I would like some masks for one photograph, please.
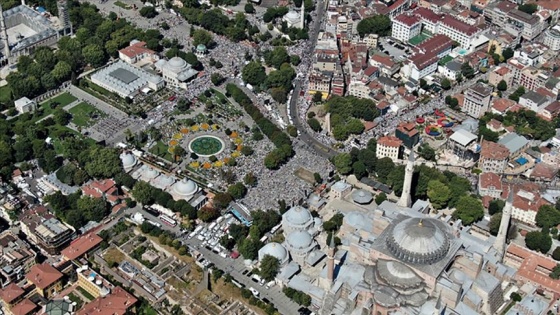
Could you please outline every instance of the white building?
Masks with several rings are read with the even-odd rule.
[[[549,29],[544,32],[544,42],[543,40],[544,45],[548,46],[551,50],[556,50],[554,51],[560,50],[560,25],[557,25]]]
[[[92,82],[111,92],[118,94],[121,98],[133,98],[141,92],[146,94],[152,91],[156,91],[164,87],[165,83],[161,77],[152,74],[119,60],[119,61],[109,65],[93,74],[91,77]]]
[[[123,60],[129,64],[133,64],[143,60],[150,62],[160,59],[156,52],[146,47],[146,43],[142,41],[133,40],[128,47],[122,48],[124,49],[119,50],[119,59]]]
[[[191,65],[184,60],[179,57],[174,57],[167,61],[162,59],[156,62],[155,65],[156,69],[161,73],[164,81],[170,86],[175,87],[179,87],[185,89],[187,88],[187,82],[196,76],[198,73],[196,70],[192,69]]]
[[[428,53],[424,54],[420,53],[409,58],[409,62],[404,65],[401,69],[401,75],[405,78],[411,79],[417,81],[437,71],[439,58],[438,56],[432,53]]]
[[[538,112],[547,106],[553,101],[545,95],[537,93],[533,91],[529,91],[522,95],[519,99],[519,104],[535,112]]]
[[[396,162],[400,157],[402,145],[402,141],[396,137],[392,136],[384,136],[379,138],[377,142],[376,151],[376,157],[379,159],[387,157]]]
[[[422,29],[422,23],[420,18],[414,15],[410,14],[403,14],[396,16],[393,20],[391,36],[396,39],[406,43],[412,38],[420,34]]]
[[[37,103],[34,101],[26,97],[22,97],[14,102],[16,110],[20,113],[32,112],[36,110],[37,108]]]

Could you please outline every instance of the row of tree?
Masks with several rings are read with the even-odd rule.
[[[276,169],[289,160],[294,154],[290,137],[279,128],[271,121],[263,115],[257,107],[253,105],[251,100],[240,88],[233,84],[227,84],[226,88],[227,96],[231,96],[237,103],[241,105],[252,118],[263,134],[267,136],[272,142],[275,145],[276,149],[270,152],[265,158],[265,165],[270,169]]]

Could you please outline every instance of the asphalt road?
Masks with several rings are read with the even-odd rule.
[[[289,104],[291,116],[293,123],[299,132],[299,138],[304,142],[314,151],[319,155],[325,158],[329,158],[337,154],[338,152],[317,140],[306,132],[304,125],[306,122],[302,122],[299,117],[297,104],[299,99],[302,86],[302,80],[297,79],[293,90],[292,97]],[[312,35],[310,39],[311,43],[309,49],[306,53],[312,55],[316,45],[321,23],[323,19],[325,8],[324,2],[321,0],[316,3],[317,9],[317,16],[315,17]]]

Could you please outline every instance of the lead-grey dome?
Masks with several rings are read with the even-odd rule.
[[[259,261],[263,261],[261,260],[267,255],[273,256],[273,257],[277,258],[280,263],[280,264],[284,264],[288,259],[288,253],[284,246],[278,243],[274,242],[270,242],[260,249],[258,252]]]
[[[170,69],[177,70],[181,70],[185,68],[186,66],[186,61],[179,57],[172,57],[168,62],[168,67],[169,65]]]
[[[352,197],[353,201],[359,204],[367,204],[372,202],[373,198],[373,197],[371,193],[362,189],[357,189],[359,190],[355,190],[352,194]]]
[[[450,247],[450,241],[445,231],[446,227],[445,224],[433,219],[408,218],[400,222],[393,226],[387,239],[387,246],[394,256],[403,261],[416,264],[430,264],[438,261],[445,257]]]
[[[123,152],[120,157],[122,163],[124,168],[127,169],[128,169],[136,165],[137,161],[136,157],[132,154],[128,152]]]
[[[312,220],[312,216],[309,210],[301,206],[295,206],[290,209],[284,214],[284,218],[293,226],[302,226],[307,224]]]
[[[291,233],[290,233],[287,238],[287,243],[291,248],[296,249],[304,249],[308,248],[312,245],[313,241],[313,239],[311,235],[306,231],[295,231]]]
[[[172,188],[172,192],[179,196],[184,198],[193,196],[198,190],[198,187],[196,183],[189,179],[185,177],[180,181],[174,184]]]

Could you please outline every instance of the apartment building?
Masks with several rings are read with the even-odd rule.
[[[10,230],[6,230],[0,234],[0,282],[0,287],[4,287],[10,283],[17,282],[23,279],[25,275],[35,263],[36,256],[36,252],[32,250],[29,244],[20,238]]]
[[[508,19],[508,22],[505,26],[505,30],[511,34],[515,36],[519,36],[527,40],[532,40],[538,36],[546,27],[545,22],[541,20],[538,16],[529,14],[524,12],[517,9],[514,9],[509,11],[507,15]]]
[[[402,153],[402,146],[403,142],[395,136],[384,136],[379,138],[377,142],[376,153],[377,158],[380,159],[386,157],[390,158],[391,160],[396,161],[401,157]]]
[[[422,29],[422,24],[421,19],[417,16],[409,13],[405,13],[397,16],[393,20],[391,35],[392,37],[403,42],[407,42],[412,38],[420,34]]]
[[[506,168],[510,153],[510,151],[504,145],[497,143],[483,140],[481,145],[480,158],[478,162],[479,168],[484,172],[489,172],[498,174],[502,174]]]
[[[548,81],[550,77],[547,72],[541,69],[538,69],[534,67],[525,67],[520,73],[519,84],[523,86],[528,90],[536,90],[541,87],[545,86],[546,82]]]
[[[532,111],[537,112],[551,103],[553,101],[547,96],[530,90],[523,95],[519,99],[519,104]]]
[[[420,53],[409,57],[409,62],[404,65],[401,69],[401,75],[405,78],[411,79],[417,82],[422,78],[427,76],[437,71],[438,63],[439,59],[437,55],[433,53],[429,53],[425,54]]]
[[[513,2],[507,1],[497,1],[489,4],[484,12],[484,15],[488,22],[490,22],[495,25],[501,28],[505,27],[508,22],[508,13],[513,10],[517,8],[517,4]]]
[[[410,122],[401,122],[397,127],[395,131],[395,136],[402,141],[403,145],[410,149],[414,147],[420,141],[420,136],[415,124],[416,123]]]
[[[309,93],[314,94],[318,91],[322,93],[324,99],[326,99],[330,93],[331,88],[332,76],[333,76],[332,72],[325,71],[321,71],[313,70],[309,77]]]
[[[440,21],[439,25],[438,34],[442,34],[447,36],[453,40],[459,43],[462,48],[469,49],[472,43],[477,36],[482,32],[482,30],[474,26],[465,23],[455,18],[450,15],[445,15]]]
[[[493,89],[492,87],[483,83],[479,82],[467,90],[465,94],[464,102],[463,107],[463,111],[468,115],[474,118],[478,118],[485,114],[489,107]]]
[[[546,30],[544,33],[544,39],[543,41],[544,45],[548,46],[550,49],[555,51],[560,50],[560,25],[558,25]]]

